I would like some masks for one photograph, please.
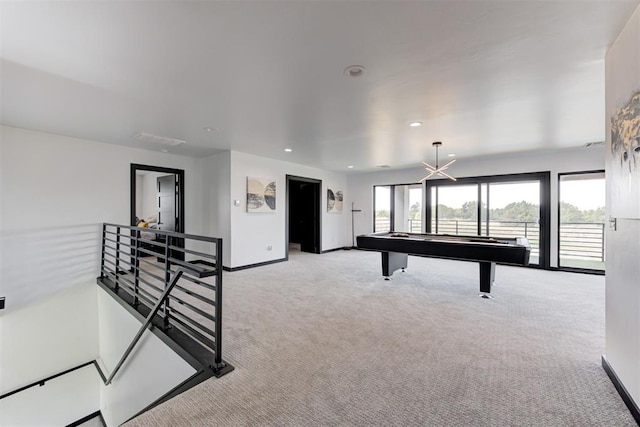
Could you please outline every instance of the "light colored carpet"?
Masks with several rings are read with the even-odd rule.
[[[382,280],[379,252],[339,251],[318,255],[291,252],[289,262],[224,274],[223,357],[237,369],[221,379],[211,379],[131,421],[128,426],[476,426],[632,426],[636,424],[600,365],[604,349],[604,277],[498,266],[492,300],[478,298],[478,264],[466,262],[410,257],[406,273],[396,272],[390,282]]]

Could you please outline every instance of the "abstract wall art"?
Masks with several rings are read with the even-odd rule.
[[[267,178],[247,177],[247,212],[253,213],[268,212],[275,212],[276,206],[276,180]]]
[[[640,218],[640,92],[634,94],[626,105],[617,109],[611,120],[611,168],[607,172],[612,180],[616,185],[611,187],[611,217],[632,218]]]
[[[327,189],[327,211],[330,213],[341,213],[343,209],[343,190],[337,190]]]

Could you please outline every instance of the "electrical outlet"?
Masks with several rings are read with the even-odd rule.
[[[268,251],[271,251],[272,250],[272,246],[270,245],[268,245],[267,248]]]

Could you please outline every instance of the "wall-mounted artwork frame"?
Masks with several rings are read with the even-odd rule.
[[[327,188],[327,212],[332,213],[342,213],[343,209],[343,200],[344,198],[342,190],[334,190]]]
[[[275,212],[276,208],[276,180],[269,178],[247,177],[247,202],[246,204],[248,213],[268,213]]]
[[[611,160],[611,167],[607,172],[612,181],[618,184],[611,187],[610,216],[624,218],[640,218],[640,91],[631,96],[630,100],[625,106],[617,108],[611,119],[611,144],[610,148]]]

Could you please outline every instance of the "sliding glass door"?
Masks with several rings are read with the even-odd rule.
[[[605,176],[603,171],[559,174],[559,226],[558,239],[559,245],[558,266],[564,269],[605,271]]]
[[[409,185],[393,185],[394,201],[393,207],[394,227],[394,231],[421,233],[422,229],[422,210],[423,205],[422,194],[422,184],[413,184]]]
[[[428,232],[464,235],[480,235],[496,237],[527,237],[532,248],[530,264],[549,267],[549,236],[548,219],[550,215],[549,206],[549,173],[536,173],[501,176],[462,178],[457,181],[435,180],[427,182],[428,207],[427,211],[428,221]]]
[[[431,232],[435,233],[465,235],[478,235],[478,191],[476,183],[471,185],[441,186],[435,186],[431,188],[431,192],[432,196],[431,201]]]
[[[540,228],[539,224],[540,214],[540,181],[530,181],[495,183],[488,183],[488,189],[487,218],[485,230],[485,235],[507,237],[523,237],[527,238],[532,248],[530,262],[532,264],[539,264]]]

